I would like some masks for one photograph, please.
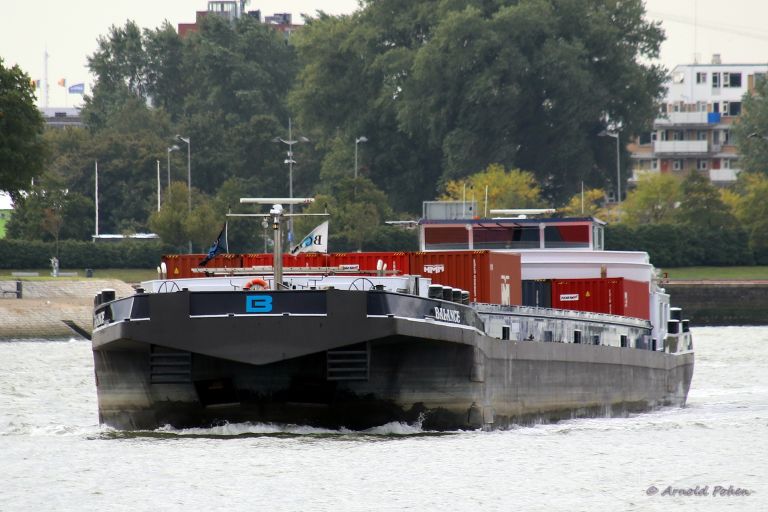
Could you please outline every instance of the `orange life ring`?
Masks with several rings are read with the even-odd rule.
[[[267,289],[268,285],[267,281],[261,278],[255,278],[250,281],[244,285],[243,289],[245,290],[249,290],[253,287],[256,286],[260,286],[262,290],[263,289]]]

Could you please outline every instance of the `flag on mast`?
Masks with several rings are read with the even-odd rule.
[[[291,250],[291,254],[295,255],[296,254],[308,252],[313,252],[328,253],[328,234],[329,222],[325,221],[314,229],[295,246]]]
[[[227,223],[225,222],[217,238],[209,249],[207,255],[203,260],[199,262],[199,266],[206,266],[209,261],[215,257],[217,253],[221,252],[224,250],[221,246],[221,241],[222,237],[225,233],[227,227]]]

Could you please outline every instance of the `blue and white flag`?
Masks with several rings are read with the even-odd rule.
[[[209,249],[207,255],[203,260],[199,262],[199,266],[206,266],[208,262],[216,256],[220,252],[225,251],[221,245],[221,240],[223,235],[224,236],[227,230],[227,222],[222,227],[222,228],[217,238]]]
[[[308,252],[314,252],[327,253],[328,249],[328,234],[329,222],[325,221],[314,229],[295,246],[291,250],[291,254],[295,255],[296,254]]]
[[[70,94],[84,94],[84,83],[78,83],[80,84],[75,84],[71,86],[67,89]]]

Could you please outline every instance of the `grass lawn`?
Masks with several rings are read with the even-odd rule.
[[[768,266],[745,266],[723,267],[702,267],[663,268],[662,271],[667,273],[669,279],[676,280],[768,280]]]
[[[93,278],[110,279],[117,279],[129,283],[136,283],[157,278],[157,273],[156,269],[93,269]],[[0,269],[0,280],[6,280],[17,279],[12,276],[12,272],[38,272],[40,277],[30,277],[21,279],[38,280],[45,280],[54,279],[50,276],[51,268],[43,269]],[[74,269],[62,268],[59,272],[77,272],[79,276],[73,277],[68,277],[65,279],[86,279],[84,269]]]

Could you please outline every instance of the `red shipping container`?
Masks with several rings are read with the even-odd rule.
[[[648,282],[634,281],[622,278],[596,278],[592,279],[552,279],[552,308],[567,309],[625,316],[650,320],[650,287]]]
[[[331,266],[350,265],[358,265],[360,270],[372,271],[376,271],[378,263],[381,260],[386,266],[387,271],[396,271],[396,274],[386,274],[389,275],[401,275],[410,273],[410,265],[409,254],[405,252],[354,252],[352,253],[333,253],[329,255],[330,257]]]
[[[196,277],[205,277],[203,273],[192,272],[192,268],[201,268],[200,262],[207,256],[204,254],[184,254],[180,255],[163,255],[162,260],[166,265],[168,279],[176,279]],[[238,254],[219,254],[209,261],[206,266],[208,268],[242,268],[242,256]]]
[[[433,283],[462,289],[469,292],[471,301],[485,303],[518,305],[522,303],[520,254],[484,250],[482,251],[435,251],[410,253],[410,273],[433,279]]]

